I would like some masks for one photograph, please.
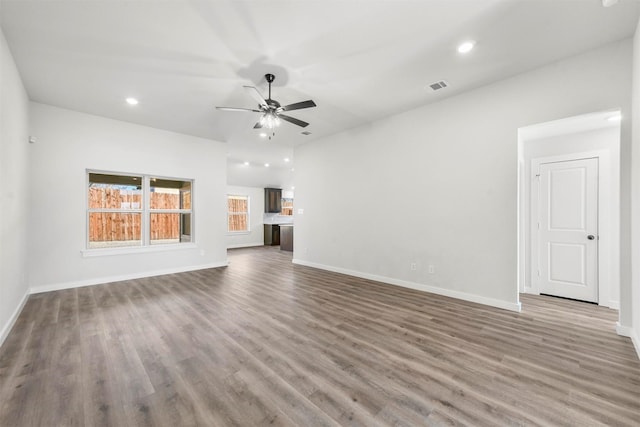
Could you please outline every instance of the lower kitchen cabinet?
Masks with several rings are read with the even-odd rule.
[[[280,225],[280,249],[286,251],[293,251],[293,225]]]
[[[271,246],[275,246],[280,245],[280,226],[277,224],[264,224],[264,245]]]

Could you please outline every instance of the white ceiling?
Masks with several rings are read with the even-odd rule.
[[[603,8],[601,0],[219,0],[127,0],[0,0],[0,22],[31,100],[143,125],[228,142],[230,174],[241,171],[245,160],[257,168],[268,162],[281,175],[290,171],[293,162],[285,163],[296,145],[466,91],[632,35],[640,15],[640,3],[635,0],[621,0],[613,7]],[[316,108],[291,112],[291,116],[310,122],[311,136],[301,136],[299,127],[283,122],[272,141],[261,139],[253,128],[257,114],[217,111],[214,106],[255,107],[255,103],[241,87],[252,84],[266,95],[265,72],[276,74],[272,96],[283,105],[313,98]],[[455,51],[458,43],[467,39],[477,40],[476,49],[464,57]],[[425,88],[429,83],[445,78],[451,87],[434,94]],[[138,97],[140,104],[132,108],[123,101],[128,96]],[[253,181],[281,179],[253,176]],[[237,177],[230,184],[248,185]]]

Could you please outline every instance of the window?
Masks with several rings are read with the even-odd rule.
[[[228,203],[228,232],[249,232],[249,197],[240,195],[227,195]]]
[[[150,244],[160,244],[186,242],[191,242],[191,182],[187,181],[156,178],[152,177],[149,184],[150,192]]]
[[[122,175],[88,172],[88,201],[87,222],[88,226],[87,247],[91,249],[190,242],[192,238],[192,181],[162,178],[139,175]]]
[[[293,199],[291,198],[282,198],[281,209],[280,215],[288,216],[292,216],[293,214]]]

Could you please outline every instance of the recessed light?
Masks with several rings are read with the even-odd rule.
[[[269,163],[265,163],[264,165],[265,167],[269,167],[270,166]]]
[[[292,185],[291,190],[295,190],[295,186],[293,186]]]
[[[267,134],[263,132],[258,135],[263,138],[267,137]]]
[[[244,164],[246,166],[250,165],[251,164],[247,161],[245,161]]]
[[[127,97],[129,98],[126,98],[126,102],[130,105],[136,105],[140,102],[135,98],[131,97]]]
[[[459,53],[465,54],[469,52],[473,49],[475,45],[475,41],[469,40],[471,41],[466,41],[460,44],[457,49]]]
[[[617,122],[621,121],[622,117],[623,116],[619,115],[620,114],[612,116],[607,119],[610,122]]]
[[[291,160],[288,158],[284,158],[284,162],[288,162]]]

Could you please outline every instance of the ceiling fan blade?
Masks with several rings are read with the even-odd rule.
[[[291,104],[281,107],[283,112],[284,111],[289,111],[301,109],[314,107],[316,106],[315,102],[311,100],[307,100],[307,101],[298,102],[298,103]]]
[[[303,127],[305,127],[309,125],[309,123],[303,121],[286,115],[280,114],[276,115],[281,119],[297,125]]]
[[[225,111],[229,111],[256,112],[262,112],[259,110],[242,108],[228,107],[216,107],[216,109]]]
[[[251,96],[257,101],[260,106],[267,107],[267,103],[266,101],[254,86],[243,86],[248,92],[250,96]]]
[[[254,126],[253,128],[256,129],[261,129],[263,126],[259,120]]]

